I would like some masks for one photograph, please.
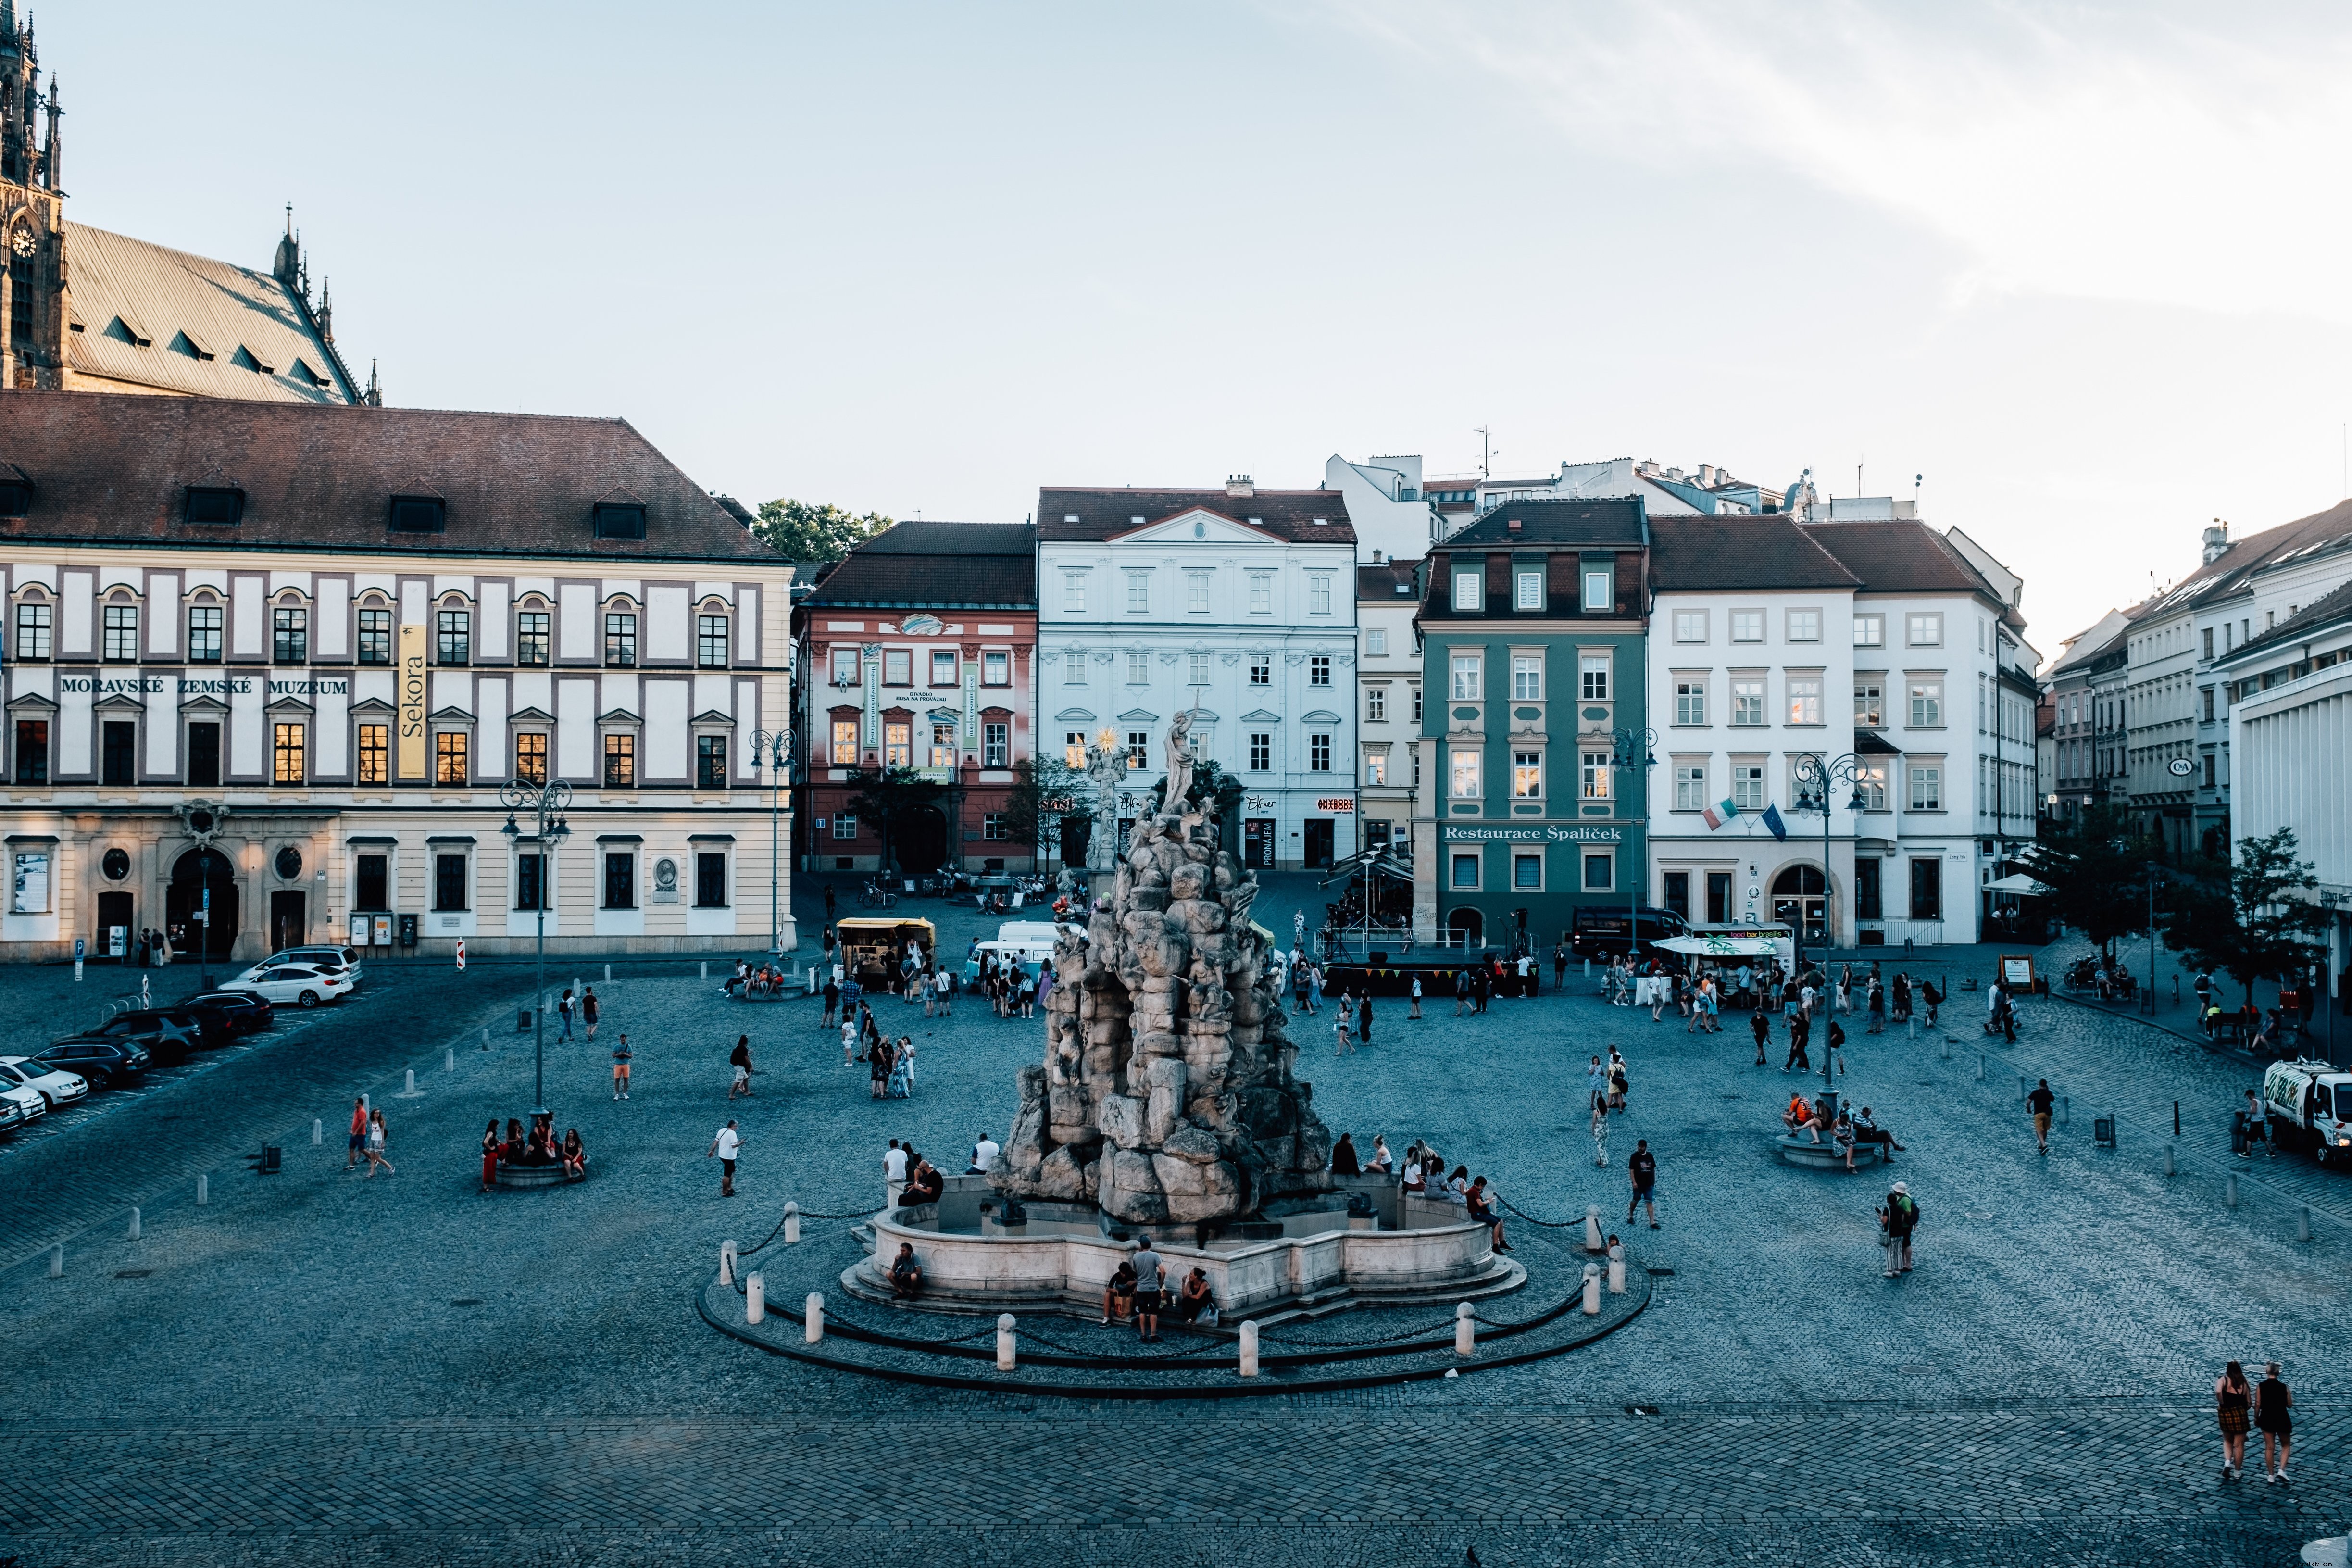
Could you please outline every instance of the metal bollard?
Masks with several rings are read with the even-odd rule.
[[[2168,1177],[2177,1175],[2177,1166],[2174,1144],[2167,1143],[2164,1152],[2163,1173]]]
[[[1259,1334],[1257,1322],[1252,1320],[1242,1322],[1239,1331],[1239,1353],[1238,1373],[1242,1377],[1256,1377],[1259,1373]]]
[[[321,1119],[314,1118],[310,1141],[313,1146],[320,1146],[323,1142],[323,1124]]]
[[[1588,979],[1591,973],[1591,960],[1588,957],[1583,960],[1583,975]]]
[[[1605,1241],[1600,1221],[1600,1208],[1596,1205],[1589,1205],[1587,1209],[1584,1248],[1589,1253],[1600,1253],[1605,1250]]]
[[[422,1093],[415,1088],[415,1077],[414,1068],[405,1069],[404,1089],[394,1097],[403,1099],[420,1098]]]
[[[2310,1242],[2313,1238],[2310,1212],[2307,1205],[2298,1206],[2297,1218],[2297,1242]]]
[[[1916,1042],[1918,1026],[1916,1017],[1906,1019],[1907,1035],[1910,1040]]]
[[[611,963],[605,963],[604,967],[604,982],[609,985],[613,980],[613,969]]]
[[[53,1279],[62,1277],[64,1270],[64,1249],[62,1243],[53,1246],[50,1254],[48,1277]]]
[[[1985,1081],[1987,1078],[1987,1061],[1983,1053],[1979,1051],[1976,1075],[1978,1081]]]
[[[804,1342],[813,1344],[819,1342],[824,1338],[824,1305],[823,1294],[810,1291],[805,1298],[804,1310]]]
[[[480,1032],[480,1049],[486,1052],[490,1049],[489,1032],[487,1027],[483,1027]]]
[[[707,982],[709,975],[709,968],[707,960],[701,962],[699,968],[699,978]]]
[[[2227,1208],[2233,1210],[2238,1209],[2240,1202],[2238,1176],[2234,1172],[2226,1176],[2224,1202]]]
[[[731,1238],[721,1242],[719,1249],[719,1283],[731,1287],[734,1283],[738,1247],[736,1241]]]
[[[1475,1355],[1475,1308],[1467,1301],[1457,1304],[1455,1311],[1454,1340],[1454,1351],[1457,1355],[1466,1357]]]
[[[1948,1062],[1951,1058],[1951,1039],[1948,1034],[1939,1034],[1940,1047],[1940,1059]]]
[[[1585,1315],[1598,1315],[1601,1310],[1601,1269],[1598,1263],[1587,1263],[1583,1273],[1582,1310]]]
[[[445,1070],[453,1071],[455,1067],[454,1047],[445,1048]]]
[[[800,1215],[796,1202],[788,1202],[784,1208],[782,1235],[784,1243],[789,1246],[797,1243],[800,1237]]]
[[[1613,1249],[1608,1265],[1607,1280],[1607,1290],[1612,1294],[1624,1294],[1627,1289],[1627,1265],[1622,1248]]]
[[[131,1209],[127,1234],[130,1240],[140,1240],[142,1233],[141,1211],[135,1206]]]
[[[1013,1372],[1016,1368],[1015,1327],[1016,1319],[1012,1313],[1003,1313],[997,1318],[996,1353],[996,1367],[1001,1372]]]
[[[765,1310],[763,1274],[754,1271],[748,1276],[745,1282],[746,1321],[748,1324],[756,1325],[764,1321]]]
[[[2060,1096],[2058,1124],[2063,1126],[2071,1125],[2071,1096]]]
[[[196,1203],[200,1205],[208,1205],[208,1175],[200,1173],[196,1179]]]

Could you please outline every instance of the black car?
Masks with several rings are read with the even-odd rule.
[[[148,1051],[130,1039],[83,1036],[62,1040],[36,1054],[35,1060],[82,1076],[96,1090],[144,1072],[152,1061]]]
[[[194,1002],[184,1002],[172,1006],[154,1010],[163,1020],[190,1026],[195,1030],[199,1047],[207,1049],[233,1043],[236,1032],[226,1011],[210,1005]]]
[[[204,1045],[199,1026],[193,1018],[172,1019],[162,1010],[143,1009],[120,1013],[103,1023],[80,1032],[83,1037],[115,1039],[138,1044],[160,1065],[175,1065]]]
[[[191,1008],[206,1007],[217,1009],[226,1018],[234,1033],[240,1035],[252,1033],[270,1027],[274,1021],[274,1009],[268,1001],[253,994],[216,991],[205,993],[190,998],[181,1005]]]

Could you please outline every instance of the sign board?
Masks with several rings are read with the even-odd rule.
[[[107,928],[108,956],[118,958],[127,957],[129,950],[129,927],[121,925],[114,925]]]
[[[428,679],[426,668],[426,629],[423,625],[403,624],[398,631],[398,652],[396,776],[401,781],[424,781],[427,775],[427,735],[426,721]]]
[[[2009,989],[2031,993],[2034,985],[2033,963],[2031,956],[2018,955],[2002,955],[1999,962],[2003,983]]]
[[[2168,765],[2168,770],[2173,776],[2185,778],[2189,776],[2194,771],[2194,764],[2189,758],[2175,758]]]
[[[1472,826],[1465,824],[1447,824],[1443,836],[1449,843],[1622,843],[1624,832],[1621,827],[1580,826],[1562,824],[1514,826]]]
[[[1352,814],[1355,809],[1355,801],[1349,797],[1318,798],[1315,808],[1320,812],[1334,814]]]

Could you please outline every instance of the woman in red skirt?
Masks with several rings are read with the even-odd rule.
[[[481,1143],[482,1160],[480,1177],[480,1192],[488,1193],[494,1186],[501,1148],[501,1142],[498,1120],[494,1116],[488,1122]]]

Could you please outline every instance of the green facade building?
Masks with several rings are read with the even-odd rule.
[[[1647,520],[1641,499],[1506,501],[1433,549],[1420,617],[1424,659],[1421,778],[1414,825],[1415,936],[1425,942],[1444,932],[1470,946],[1509,950],[1523,939],[1540,952],[1566,936],[1580,905],[1624,910],[1644,883],[1642,760],[1648,756],[1644,658],[1649,590]]]

